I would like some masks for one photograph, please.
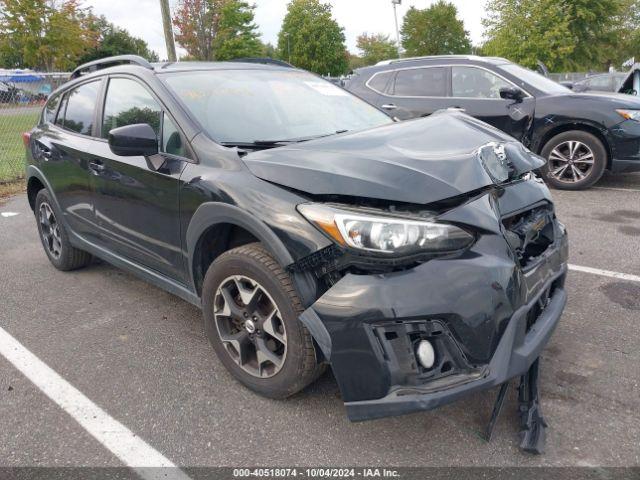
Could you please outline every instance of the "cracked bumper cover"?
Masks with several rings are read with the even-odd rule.
[[[493,387],[526,372],[545,347],[559,320],[566,302],[564,283],[567,270],[568,244],[564,228],[557,223],[554,244],[531,266],[523,270],[518,266],[496,223],[492,228],[487,214],[505,209],[505,204],[517,198],[527,202],[526,195],[502,195],[500,199],[483,198],[465,206],[453,214],[460,221],[472,221],[482,226],[483,233],[471,250],[456,259],[435,259],[407,271],[376,275],[346,275],[304,312],[300,317],[329,361],[341,391],[350,420],[357,421],[428,410],[457,400],[471,393]],[[427,338],[435,345],[438,373],[419,366],[414,353],[416,341]]]

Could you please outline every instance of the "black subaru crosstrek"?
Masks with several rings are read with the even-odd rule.
[[[400,123],[344,90],[309,73],[284,66],[249,63],[194,63],[150,64],[137,57],[117,57],[78,67],[71,81],[50,95],[38,126],[26,135],[28,196],[46,254],[56,269],[71,270],[88,266],[93,256],[125,269],[203,309],[206,333],[220,360],[240,382],[263,395],[281,399],[302,390],[330,364],[352,421],[430,409],[525,374],[537,360],[558,322],[566,301],[567,235],[556,218],[549,190],[532,172],[545,162],[501,131],[458,111],[442,111],[427,118]]]
[[[357,69],[345,88],[402,120],[426,116],[442,108],[457,108],[506,132],[546,159],[548,163],[541,171],[546,181],[556,188],[574,190],[590,187],[601,178],[605,170],[616,172],[640,171],[640,99],[633,96],[606,92],[577,93],[537,73],[501,58],[457,55],[424,57],[385,61],[375,66]]]

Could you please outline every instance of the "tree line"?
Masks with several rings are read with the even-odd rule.
[[[551,71],[603,70],[612,65],[617,66],[640,50],[640,0],[488,0],[483,26],[485,30],[483,44],[473,46],[455,5],[447,0],[439,0],[425,9],[410,7],[402,20],[401,46],[402,56],[411,56],[473,53],[504,57],[528,67],[535,67],[538,61],[544,62]],[[247,57],[269,57],[288,61],[294,65],[321,74],[340,75],[354,69],[398,56],[398,45],[386,34],[365,32],[356,38],[357,54],[350,53],[346,47],[344,29],[333,17],[331,5],[324,0],[289,0],[276,45],[262,43],[255,19],[255,5],[244,0],[179,0],[173,18],[175,40],[188,54],[182,59],[216,61]],[[142,39],[137,38],[82,5],[80,0],[0,0],[0,66],[7,68],[32,68],[48,70],[68,70],[80,63],[110,55],[134,53],[156,62],[157,56]]]
[[[91,8],[82,7],[79,0],[0,0],[0,68],[29,68],[46,71],[67,71],[82,63],[112,55],[127,53],[140,55],[152,61],[158,61],[158,55],[149,49],[147,44],[144,40],[131,36],[127,31],[112,24],[103,16],[95,15]]]

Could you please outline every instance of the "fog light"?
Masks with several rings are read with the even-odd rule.
[[[418,344],[416,351],[416,354],[420,363],[425,369],[429,369],[433,367],[435,360],[435,352],[430,342],[426,340],[421,340]]]

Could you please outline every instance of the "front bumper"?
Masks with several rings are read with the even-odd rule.
[[[527,371],[546,345],[558,322],[566,302],[564,286],[568,249],[566,233],[560,224],[556,223],[554,243],[531,265],[523,270],[503,237],[501,218],[536,201],[548,200],[547,188],[534,182],[523,182],[497,192],[489,193],[446,214],[447,220],[473,227],[481,232],[473,248],[458,258],[432,260],[407,271],[376,275],[346,275],[300,316],[331,365],[351,420],[356,421],[427,410],[452,402],[470,393],[490,388]],[[436,350],[436,366],[428,370],[421,367],[414,356],[416,341],[430,339]]]

